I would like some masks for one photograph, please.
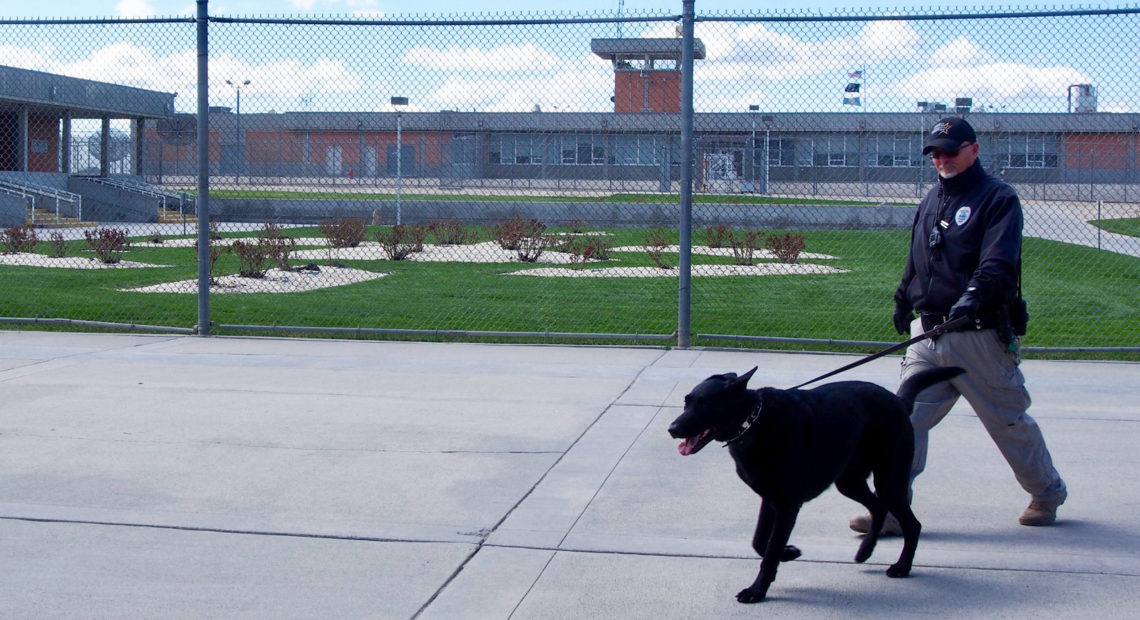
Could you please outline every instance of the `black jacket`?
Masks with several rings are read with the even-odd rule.
[[[987,174],[978,161],[972,167],[949,179],[939,179],[939,184],[930,190],[918,207],[913,224],[910,251],[901,282],[895,294],[896,303],[924,314],[945,315],[969,287],[973,287],[981,303],[978,316],[995,316],[1000,306],[1012,302],[1017,296],[1017,280],[1023,219],[1020,201],[1014,190],[1003,181]],[[931,235],[941,238],[931,247]],[[932,235],[936,226],[939,234]]]

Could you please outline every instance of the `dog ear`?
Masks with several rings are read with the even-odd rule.
[[[750,379],[758,369],[758,367],[754,367],[743,375],[733,381],[733,386],[742,388],[746,387]]]

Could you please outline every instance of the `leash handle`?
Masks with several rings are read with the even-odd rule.
[[[840,368],[795,386],[789,389],[797,389],[861,365],[921,341],[938,336],[948,331],[952,331],[965,324],[971,320],[966,316],[961,316],[936,326],[924,333],[870,355]]]

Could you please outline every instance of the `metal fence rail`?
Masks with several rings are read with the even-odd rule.
[[[681,12],[586,16],[517,15],[458,19],[274,18],[0,20],[0,34],[24,65],[0,68],[0,143],[28,145],[0,155],[0,168],[27,181],[83,195],[86,229],[42,229],[35,253],[0,251],[0,317],[7,323],[82,329],[86,326],[370,337],[622,342],[835,348],[893,341],[890,300],[903,266],[914,207],[936,178],[921,150],[925,132],[942,115],[965,115],[978,131],[983,166],[1018,189],[1025,209],[1024,288],[1032,311],[1027,350],[1140,352],[1140,175],[1137,171],[1140,119],[1133,67],[1140,40],[1140,10],[984,11],[958,15],[764,12],[726,15]],[[201,193],[177,224],[159,221],[154,198]],[[24,225],[23,211],[0,194],[0,230]],[[208,44],[207,81],[198,77],[196,61]],[[92,175],[108,180],[95,191],[83,179]]]

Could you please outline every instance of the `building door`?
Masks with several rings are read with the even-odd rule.
[[[326,174],[333,176],[338,176],[342,173],[343,161],[343,148],[340,146],[327,146],[325,156]]]
[[[378,148],[375,146],[365,146],[362,152],[363,168],[363,176],[370,177],[376,177],[378,172]]]

